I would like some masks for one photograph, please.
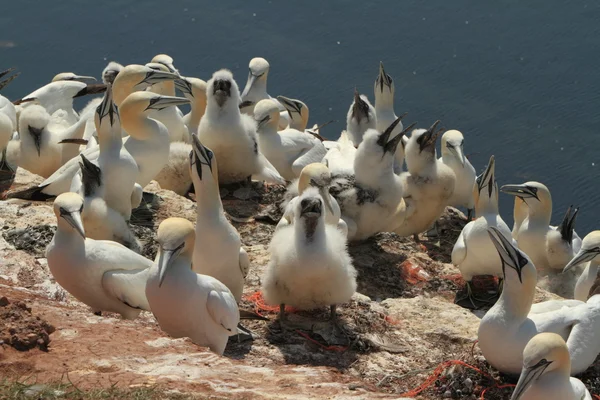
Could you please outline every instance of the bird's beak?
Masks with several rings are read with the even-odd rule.
[[[183,243],[176,248],[171,250],[164,249],[161,245],[160,252],[160,256],[158,261],[159,277],[159,283],[158,285],[160,289],[166,275],[167,270],[180,252],[183,247],[185,243]]]
[[[94,82],[98,80],[95,77],[91,76],[85,76],[75,75],[69,80],[84,82]]]
[[[293,119],[293,113],[296,113],[301,114],[301,110],[302,106],[298,103],[284,96],[279,95],[278,97],[277,95],[277,100],[282,104],[287,111],[289,116]]]
[[[440,122],[441,121],[437,120],[432,125],[423,135],[421,138],[420,146],[420,150],[421,152],[435,142],[441,131],[435,132],[437,127]]]
[[[108,83],[112,84],[117,76],[119,72],[120,71],[114,70],[108,70],[104,72],[103,79],[106,83]]]
[[[166,67],[169,71],[170,72],[179,75],[179,73],[177,69],[176,69],[172,63],[158,62],[160,64]]]
[[[271,119],[272,118],[268,115],[258,121],[256,121],[257,123],[257,128],[259,129],[261,128],[268,123]]]
[[[570,206],[567,211],[561,223],[558,228],[561,235],[562,239],[566,241],[567,243],[572,244],[574,227],[577,214],[578,214],[579,208],[575,208],[575,210],[571,213],[572,206]]]
[[[450,152],[453,153],[456,158],[460,161],[462,166],[464,167],[465,163],[465,157],[462,145],[458,145],[460,146],[456,146],[449,148]]]
[[[28,130],[33,139],[38,155],[38,158],[41,154],[41,136],[43,132],[43,127],[42,129],[29,126],[28,125]]]
[[[103,99],[99,106],[97,107],[96,112],[99,116],[100,123],[107,115],[110,119],[110,125],[112,126],[114,125],[115,117],[119,116],[117,108],[113,101],[113,96],[111,84],[107,84],[107,88]]]
[[[388,141],[383,150],[393,154],[396,152],[398,146],[402,141],[405,134],[417,124],[413,123],[406,128],[396,136],[390,140]]]
[[[354,100],[352,110],[352,116],[356,118],[359,123],[365,117],[368,121],[368,104],[360,98],[360,94],[355,87],[354,96]]]
[[[212,166],[211,159],[208,154],[208,149],[200,141],[196,133],[191,135],[192,141],[192,146],[194,154],[194,158],[191,162],[196,165],[196,169],[200,180],[202,180],[202,164],[208,165],[209,168],[212,172]]]
[[[176,80],[181,77],[177,74],[170,72],[163,71],[151,69],[146,75],[142,81],[137,84],[146,83],[150,85],[170,80]]]
[[[186,80],[186,79],[182,77],[183,78],[177,79],[174,82],[176,88],[186,95],[190,95],[193,98],[192,87],[191,83]]]
[[[20,75],[20,72],[18,72],[13,75],[8,77],[4,80],[0,81],[0,90],[1,90],[13,80]],[[4,77],[5,76],[11,72],[15,70],[15,69],[16,68],[12,67],[8,69],[1,72],[0,73],[0,78]]]
[[[156,110],[161,110],[173,106],[177,106],[191,103],[189,99],[180,97],[164,96],[160,96],[150,100],[150,103],[144,111],[149,109]]]
[[[584,263],[590,261],[596,257],[600,252],[594,249],[583,249],[583,247],[565,267],[564,266],[563,272],[566,272],[576,266]]]
[[[62,214],[61,213],[61,217],[65,219],[85,240],[85,232],[83,224],[81,217],[81,212],[79,211],[72,211],[74,212],[70,212]]]
[[[520,375],[518,382],[512,395],[510,400],[519,400],[523,394],[544,372],[553,361],[547,361],[544,359],[534,366],[528,368],[524,368]]]
[[[327,187],[319,187],[319,189],[318,190],[329,212],[333,215],[334,212],[333,207],[331,201],[331,197],[328,191]]]
[[[493,189],[495,182],[494,176],[495,172],[495,158],[493,154],[490,158],[489,162],[484,173],[480,176],[480,180],[477,181],[478,187],[479,192],[487,186],[489,197],[491,197]]]
[[[383,133],[381,133],[377,141],[377,144],[383,147],[385,146],[392,132],[401,120],[406,114],[405,112],[405,114],[398,118],[389,125]]]
[[[87,192],[89,186],[94,187],[100,187],[102,179],[101,177],[102,173],[100,168],[94,164],[81,153],[80,156],[83,163],[81,164],[82,174],[82,180],[84,184],[84,188]]]
[[[241,98],[243,101],[246,96],[247,96],[258,77],[252,74],[252,72],[249,72],[249,74],[247,82],[243,92],[242,91]]]
[[[384,69],[383,62],[380,62],[379,73],[378,77],[376,82],[382,93],[385,85],[387,87],[391,90],[392,78],[387,74],[386,74]]]
[[[496,227],[488,227],[488,233],[492,242],[496,248],[502,262],[503,271],[506,265],[507,266],[513,269],[517,272],[520,281],[522,284],[522,268],[528,262],[521,262],[524,258],[518,249],[514,247],[512,243],[507,239],[504,236]]]
[[[528,198],[536,198],[539,202],[539,199],[536,192],[531,189],[531,188],[524,184],[509,184],[501,187],[500,190],[505,193],[508,194],[519,197],[523,199]]]

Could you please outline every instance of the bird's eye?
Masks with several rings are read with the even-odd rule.
[[[455,147],[452,143],[448,142],[447,141],[446,146],[447,148],[451,149]]]
[[[80,214],[82,212],[84,207],[83,204],[82,204],[79,210]]]
[[[64,208],[60,207],[59,210],[61,216],[68,214],[68,213]]]

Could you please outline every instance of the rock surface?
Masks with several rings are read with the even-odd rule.
[[[400,399],[479,398],[485,388],[485,399],[507,399],[511,390],[497,387],[511,381],[494,371],[485,363],[475,342],[481,312],[473,313],[453,304],[455,295],[462,285],[458,271],[450,263],[450,251],[465,221],[461,213],[449,207],[441,221],[442,234],[439,241],[423,239],[422,244],[391,234],[383,234],[349,246],[358,273],[358,292],[350,303],[339,306],[340,326],[334,326],[328,319],[328,309],[309,312],[290,311],[290,325],[283,328],[276,319],[276,308],[264,305],[259,292],[262,277],[269,259],[268,246],[275,226],[261,221],[276,221],[280,214],[277,205],[281,198],[283,188],[257,185],[242,195],[236,187],[222,189],[224,207],[239,232],[252,262],[241,307],[254,310],[270,318],[269,322],[245,321],[244,325],[254,333],[254,341],[229,343],[223,358],[184,339],[172,339],[162,333],[151,314],[143,313],[136,321],[126,321],[110,314],[96,316],[53,281],[44,256],[44,250],[57,226],[50,203],[12,200],[0,202],[0,379],[13,379],[34,374],[39,383],[61,381],[66,375],[79,388],[99,387],[113,381],[122,386],[157,385],[166,389],[226,398],[379,398]],[[143,254],[151,259],[156,254],[155,231],[161,221],[171,216],[179,216],[195,222],[195,202],[152,184],[145,188],[144,200],[132,217],[132,229],[143,245]],[[38,178],[20,170],[12,187],[23,188],[38,182]],[[599,363],[586,374],[588,387],[599,392]],[[554,297],[539,289],[536,301]],[[432,375],[430,385],[414,391]]]

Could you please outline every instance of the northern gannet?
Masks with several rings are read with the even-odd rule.
[[[224,69],[214,73],[212,77],[207,83],[207,100],[206,113],[201,119],[198,131],[199,139],[215,153],[218,162],[219,182],[225,184],[245,181],[251,176],[274,183],[284,184],[284,180],[273,166],[259,150],[256,135],[256,125],[252,117],[240,113],[239,106],[239,89],[230,71]]]
[[[584,303],[570,307],[563,307],[545,312],[530,312],[535,293],[537,278],[536,268],[527,255],[517,248],[515,240],[507,240],[501,232],[492,226],[489,230],[490,236],[502,260],[504,279],[503,289],[499,299],[481,320],[478,335],[479,345],[486,360],[495,368],[507,374],[520,374],[523,361],[523,350],[531,338],[542,332],[551,332],[559,334],[567,343],[571,357],[572,375],[578,374],[586,370],[594,361],[600,350],[600,342],[596,333],[600,328],[600,296],[594,296]]]
[[[406,203],[406,218],[403,223],[397,226],[393,231],[401,236],[413,235],[418,241],[418,234],[425,231],[432,226],[443,213],[454,191],[455,176],[451,169],[437,159],[435,147],[436,139],[442,131],[435,131],[439,121],[437,121],[428,129],[417,129],[413,131],[405,149],[406,163],[408,172],[404,173],[400,176],[405,191],[404,196]]]
[[[326,154],[322,161],[324,163],[329,167],[331,174],[335,177],[346,177],[354,175],[354,163],[357,150],[346,131],[343,131],[337,142],[337,146],[331,147]]]
[[[15,106],[9,99],[1,95],[0,96],[0,114],[4,114],[10,119],[12,126],[12,132],[16,132],[18,128],[17,119],[17,114]]]
[[[340,207],[335,198],[328,192],[332,181],[331,173],[326,165],[321,163],[312,163],[303,168],[298,179],[292,182],[289,186],[284,197],[284,201],[281,205],[283,215],[277,226],[276,230],[293,222],[295,217],[296,203],[306,190],[312,189],[317,191],[322,198],[325,206],[323,211],[325,222],[338,228],[347,236],[348,228],[341,216],[341,212]]]
[[[320,140],[305,132],[290,128],[285,129],[278,132],[277,128],[279,123],[279,110],[277,104],[273,101],[269,99],[259,101],[254,110],[254,117],[257,124],[257,139],[259,150],[277,170],[284,179],[291,180],[297,178],[304,167],[312,163],[321,161],[327,152]]]
[[[347,122],[346,133],[356,148],[360,144],[363,139],[363,136],[368,129],[376,129],[376,122],[377,122],[375,109],[371,104],[366,96],[360,94],[355,88],[354,95],[354,99],[349,109],[347,116]]]
[[[174,338],[188,337],[197,345],[209,347],[213,352],[223,355],[229,336],[237,334],[237,327],[240,317],[236,301],[230,290],[218,280],[210,276],[198,274],[191,269],[192,255],[194,251],[195,231],[192,223],[182,218],[168,218],[160,224],[157,234],[159,249],[154,263],[150,270],[146,288],[146,295],[152,311],[162,330]]]
[[[498,188],[495,178],[495,159],[492,155],[484,173],[477,178],[472,190],[472,195],[475,200],[474,206],[476,210],[477,218],[466,225],[461,232],[453,248],[451,256],[453,264],[460,270],[467,287],[467,296],[456,300],[457,304],[470,308],[478,308],[481,303],[487,303],[488,299],[478,300],[473,294],[471,283],[474,276],[487,275],[493,275],[502,278],[502,261],[497,255],[497,251],[487,231],[489,227],[496,227],[508,240],[512,239],[510,230],[499,214],[498,205]]]
[[[108,64],[105,68],[102,73],[102,77],[103,83],[108,84],[113,84],[116,77],[119,73],[124,67],[120,64],[116,62],[112,61],[108,63]]]
[[[271,304],[280,305],[280,320],[285,319],[284,309],[286,304],[301,309],[312,309],[330,305],[332,318],[335,322],[336,305],[349,301],[356,289],[356,272],[348,253],[345,235],[335,227],[325,223],[324,201],[319,194],[306,190],[295,203],[294,220],[292,224],[281,228],[275,232],[269,247],[271,258],[263,280],[262,290],[266,301]]]
[[[192,177],[196,197],[197,207],[196,233],[193,257],[193,270],[198,273],[208,275],[217,279],[227,286],[238,303],[241,299],[245,278],[249,270],[250,262],[247,254],[241,245],[240,237],[237,231],[226,218],[219,193],[218,160],[213,152],[202,144],[196,135],[192,135],[193,151],[190,155],[190,173]]]
[[[385,130],[389,125],[397,119],[394,109],[394,99],[395,87],[392,77],[386,73],[382,62],[380,62],[379,73],[374,85],[376,125],[376,129],[381,132]],[[398,174],[402,171],[404,160],[404,146],[398,146],[396,154],[396,160],[394,166],[395,173]],[[391,135],[392,139],[404,129],[402,123],[399,124]]]
[[[412,125],[394,138],[389,139],[391,133],[400,120],[400,117],[382,133],[374,129],[368,130],[357,150],[354,162],[354,175],[350,177],[343,177],[334,181],[331,191],[341,207],[342,217],[348,226],[348,240],[363,240],[377,233],[390,231],[390,225],[400,224],[405,216],[405,203],[403,199],[403,189],[400,179],[393,171],[396,149],[403,136]]]
[[[256,57],[251,60],[249,64],[249,73],[246,85],[240,97],[240,107],[243,113],[252,116],[254,108],[259,101],[265,99],[273,99],[278,105],[280,112],[279,128],[284,129],[290,125],[290,117],[285,107],[278,100],[271,97],[267,92],[267,79],[270,66],[267,60],[260,57]]]
[[[49,268],[57,283],[79,300],[92,308],[95,313],[103,311],[116,312],[128,319],[136,318],[142,310],[150,310],[144,291],[146,284],[148,269],[154,265],[151,261],[113,241],[97,240],[86,238],[80,213],[85,212],[83,199],[77,194],[69,192],[59,195],[54,202],[54,210],[57,220],[57,230],[46,251]]]
[[[84,76],[78,75],[72,72],[64,72],[58,74],[54,76],[51,82],[64,81],[77,81],[85,83],[86,82],[95,82],[96,80],[97,79],[91,76]]]
[[[570,262],[565,266],[564,271],[568,271],[578,265],[585,265],[585,269],[577,281],[574,293],[574,299],[581,301],[586,302],[590,294],[590,292],[598,276],[598,268],[600,264],[600,231],[593,231],[584,238],[580,249]]]
[[[289,124],[288,128],[295,129],[299,131],[305,131],[306,129],[309,117],[309,110],[305,103],[299,100],[288,98],[281,95],[277,97],[278,102],[285,108],[289,116]]]
[[[441,144],[441,151],[442,155],[441,160],[444,164],[451,168],[454,173],[456,178],[454,190],[453,194],[449,201],[449,205],[456,207],[464,207],[468,209],[467,220],[470,221],[475,203],[473,195],[473,188],[476,178],[476,171],[464,154],[464,138],[461,132],[454,130],[449,130],[442,135]]]
[[[562,337],[553,333],[541,333],[530,339],[523,352],[523,367],[517,384],[510,400],[593,400],[585,385],[579,379],[570,377],[571,371],[571,364],[569,350]]]

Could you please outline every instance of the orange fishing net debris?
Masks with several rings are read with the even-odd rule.
[[[299,330],[296,330],[296,333],[303,337],[312,343],[317,345],[323,349],[329,351],[343,352],[347,350],[348,346],[329,345],[325,345],[312,338],[307,334]]]
[[[383,320],[391,325],[396,326],[400,325],[401,323],[400,321],[390,316],[391,315],[382,314]]]
[[[413,263],[409,260],[405,260],[400,266],[402,275],[406,282],[414,285],[421,282],[429,280],[426,278],[427,274],[423,271],[421,267]]]
[[[244,299],[254,304],[254,311],[257,313],[264,312],[275,313],[279,312],[279,306],[271,306],[266,303],[263,296],[261,291],[258,291],[246,296],[245,294]],[[294,308],[286,305],[285,310],[287,312],[294,312],[297,310]]]
[[[421,385],[414,389],[401,395],[403,397],[414,397],[427,389],[435,383],[435,382],[446,369],[454,365],[460,365],[466,367],[475,371],[488,378],[493,381],[495,380],[488,374],[482,371],[476,367],[459,360],[450,360],[442,363],[438,365],[434,371]],[[486,388],[482,391],[480,399],[485,400],[484,394],[490,389],[512,387],[516,385],[500,385],[496,383],[495,385],[490,387]]]

